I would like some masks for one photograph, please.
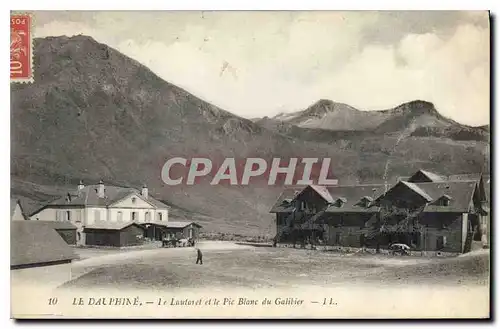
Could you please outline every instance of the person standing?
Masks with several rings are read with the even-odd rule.
[[[196,264],[204,265],[203,264],[203,258],[202,260],[203,256],[201,250],[198,248],[196,248],[197,253],[197,257]]]

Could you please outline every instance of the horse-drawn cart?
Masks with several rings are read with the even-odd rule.
[[[171,238],[173,237],[168,238],[166,237],[162,239],[162,247],[170,248],[173,247],[186,247],[190,246],[191,247],[195,245],[195,243],[194,239],[176,238]]]

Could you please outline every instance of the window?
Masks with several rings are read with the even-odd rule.
[[[342,243],[342,237],[341,232],[336,232],[336,236],[335,241],[337,245],[341,245]]]
[[[118,222],[122,222],[123,220],[123,215],[122,211],[118,211],[117,216],[117,220]]]
[[[71,211],[66,211],[66,220],[69,221],[71,220]]]
[[[436,245],[436,249],[438,250],[442,250],[445,246],[446,248],[446,236],[438,236],[437,238]]]
[[[132,203],[136,203],[136,197],[132,197]]]
[[[95,210],[94,213],[95,221],[100,221],[100,210]]]
[[[159,221],[162,221],[163,217],[162,219],[162,213],[160,212],[158,212],[157,217]]]
[[[132,221],[136,221],[137,219],[137,212],[133,211],[131,214],[131,217]]]
[[[146,212],[145,215],[145,222],[150,222],[150,212]]]
[[[359,237],[360,241],[360,245],[361,247],[365,247],[365,234],[361,234]]]

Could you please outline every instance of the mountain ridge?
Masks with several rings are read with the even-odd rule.
[[[456,140],[468,140],[489,141],[489,128],[484,126],[476,127],[461,124],[450,118],[444,116],[436,109],[433,103],[421,100],[413,100],[399,105],[393,108],[379,111],[363,111],[346,104],[325,99],[321,99],[304,110],[288,113],[282,113],[270,118],[253,119],[254,122],[270,129],[286,133],[292,130],[291,125],[301,128],[310,129],[319,129],[340,132],[331,136],[346,134],[372,135],[398,133],[404,131],[414,136],[448,138]]]

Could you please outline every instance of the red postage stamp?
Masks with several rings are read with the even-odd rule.
[[[33,82],[32,52],[33,50],[32,43],[32,17],[28,14],[11,14],[10,31],[11,38],[10,47],[10,82]]]

